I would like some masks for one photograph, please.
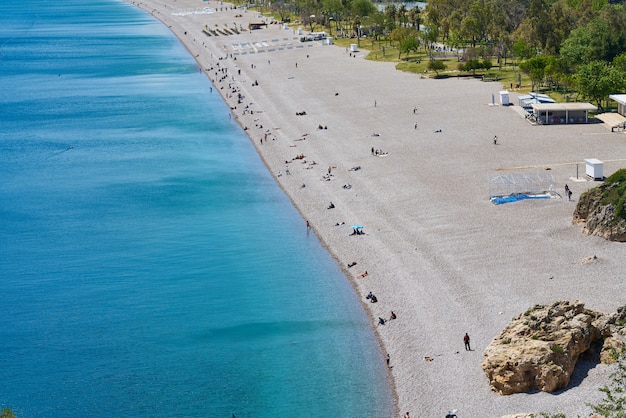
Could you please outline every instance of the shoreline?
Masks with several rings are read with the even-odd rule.
[[[316,42],[299,44],[296,34],[277,25],[227,36],[206,36],[202,27],[246,26],[258,13],[230,10],[207,14],[180,13],[220,4],[195,0],[125,0],[163,22],[184,45],[228,105],[237,123],[245,130],[266,167],[346,275],[368,315],[383,355],[390,353],[393,367],[388,374],[397,415],[409,410],[413,416],[443,416],[448,410],[459,409],[459,416],[482,417],[529,412],[586,414],[585,403],[601,399],[598,389],[608,374],[605,366],[594,366],[569,389],[557,394],[521,394],[504,397],[490,392],[480,365],[484,348],[508,324],[508,320],[536,303],[580,299],[593,309],[611,311],[623,303],[619,244],[580,234],[580,227],[570,225],[575,203],[560,199],[538,202],[527,201],[498,206],[489,203],[487,178],[503,174],[497,169],[530,165],[551,167],[558,192],[567,182],[576,197],[594,182],[572,182],[577,162],[585,158],[604,159],[607,176],[626,163],[609,159],[626,154],[624,136],[609,133],[602,125],[531,126],[510,108],[490,105],[491,97],[502,85],[474,80],[431,80],[396,71],[393,63],[366,62],[364,51],[349,55],[341,48]],[[464,352],[462,336],[468,331],[474,351]],[[244,43],[259,45],[253,54],[233,47]],[[378,327],[378,317],[388,318],[392,309],[399,318]],[[600,261],[582,266],[579,260],[594,253]],[[364,225],[365,235],[350,236],[354,224]],[[378,303],[369,303],[364,296],[371,290],[378,298]],[[490,144],[496,134],[500,144]]]

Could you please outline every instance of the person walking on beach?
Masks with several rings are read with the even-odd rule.
[[[390,356],[391,355],[387,354],[386,359],[386,363],[388,368],[391,368],[390,363]]]
[[[468,334],[469,333],[465,333],[463,340],[464,342],[465,350],[467,351],[471,351],[470,344],[470,338]]]
[[[498,140],[497,136],[494,136],[493,140],[493,144],[496,145],[497,145],[497,138]]]
[[[565,194],[568,195],[569,195],[569,191],[570,191],[569,187],[566,183],[564,189],[565,190]]]
[[[571,201],[572,191],[568,189],[567,193],[568,197],[568,201]]]

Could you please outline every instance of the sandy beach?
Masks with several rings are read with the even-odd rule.
[[[459,417],[498,417],[512,413],[541,412],[586,416],[591,410],[584,404],[602,399],[598,387],[604,384],[610,369],[601,365],[578,369],[569,388],[556,394],[537,393],[502,396],[492,393],[480,365],[485,347],[517,315],[533,305],[561,300],[582,300],[589,309],[611,312],[624,303],[624,245],[585,235],[570,220],[580,193],[598,183],[574,178],[585,174],[584,158],[602,159],[606,176],[626,165],[626,135],[612,132],[602,124],[547,126],[532,126],[512,107],[492,105],[492,95],[498,96],[501,84],[470,79],[435,80],[396,71],[393,64],[366,61],[367,50],[351,53],[344,48],[317,42],[300,43],[294,30],[275,24],[249,32],[247,23],[261,20],[254,11],[231,10],[226,3],[196,0],[128,0],[162,21],[184,44],[233,111],[231,116],[244,128],[270,171],[346,274],[369,315],[384,355],[391,355],[389,375],[395,392],[398,416],[409,410],[412,417],[443,417],[448,410],[457,409]],[[489,201],[489,179],[497,175],[552,173],[560,198],[495,205]],[[211,36],[202,31],[206,29],[238,28],[239,34]],[[470,334],[472,351],[464,351],[463,334]],[[398,318],[378,326],[378,317],[389,318],[392,309]],[[563,195],[565,183],[573,190],[572,202]],[[351,235],[353,225],[362,225],[363,235]],[[597,261],[582,265],[581,259],[596,254]],[[379,302],[371,304],[365,297],[371,290]]]

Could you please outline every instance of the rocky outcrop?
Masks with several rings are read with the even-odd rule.
[[[620,186],[620,183],[604,183],[581,194],[573,216],[573,223],[576,224],[584,223],[583,233],[602,237],[608,240],[622,242],[626,241],[626,221],[621,217],[616,215],[616,203],[603,203],[603,196]]]
[[[503,395],[536,390],[552,392],[567,386],[577,361],[582,354],[589,350],[596,342],[606,338],[607,344],[612,344],[612,349],[607,346],[607,356],[615,355],[620,346],[617,341],[626,342],[625,334],[620,334],[626,314],[626,309],[622,308],[616,313],[609,315],[586,309],[582,302],[561,301],[548,305],[537,305],[514,318],[503,332],[491,342],[485,351],[482,367],[488,378],[492,390]]]

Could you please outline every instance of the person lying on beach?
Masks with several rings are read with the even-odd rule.
[[[386,323],[385,319],[384,319],[380,317],[379,317],[378,325],[385,325],[385,321]]]
[[[351,171],[357,171],[361,170],[361,166],[357,166],[353,167],[350,169],[348,170]]]
[[[331,202],[333,201],[331,201],[328,207],[327,208],[327,209],[331,209],[335,208],[335,205]]]
[[[368,272],[366,271],[364,271],[364,272],[358,275],[357,278],[363,278],[367,276],[368,276]],[[367,298],[369,299],[374,296],[373,295],[373,294],[371,292],[369,293]]]
[[[337,222],[335,225],[336,226],[344,225],[345,223],[345,221],[340,222],[342,223]]]
[[[392,311],[391,312],[390,320],[395,320],[397,318],[396,314]]]
[[[358,263],[354,261],[350,263],[349,262],[347,266],[349,267],[347,268],[350,268],[356,265]]]
[[[345,189],[351,189],[352,186],[349,184],[344,184],[342,187]]]

